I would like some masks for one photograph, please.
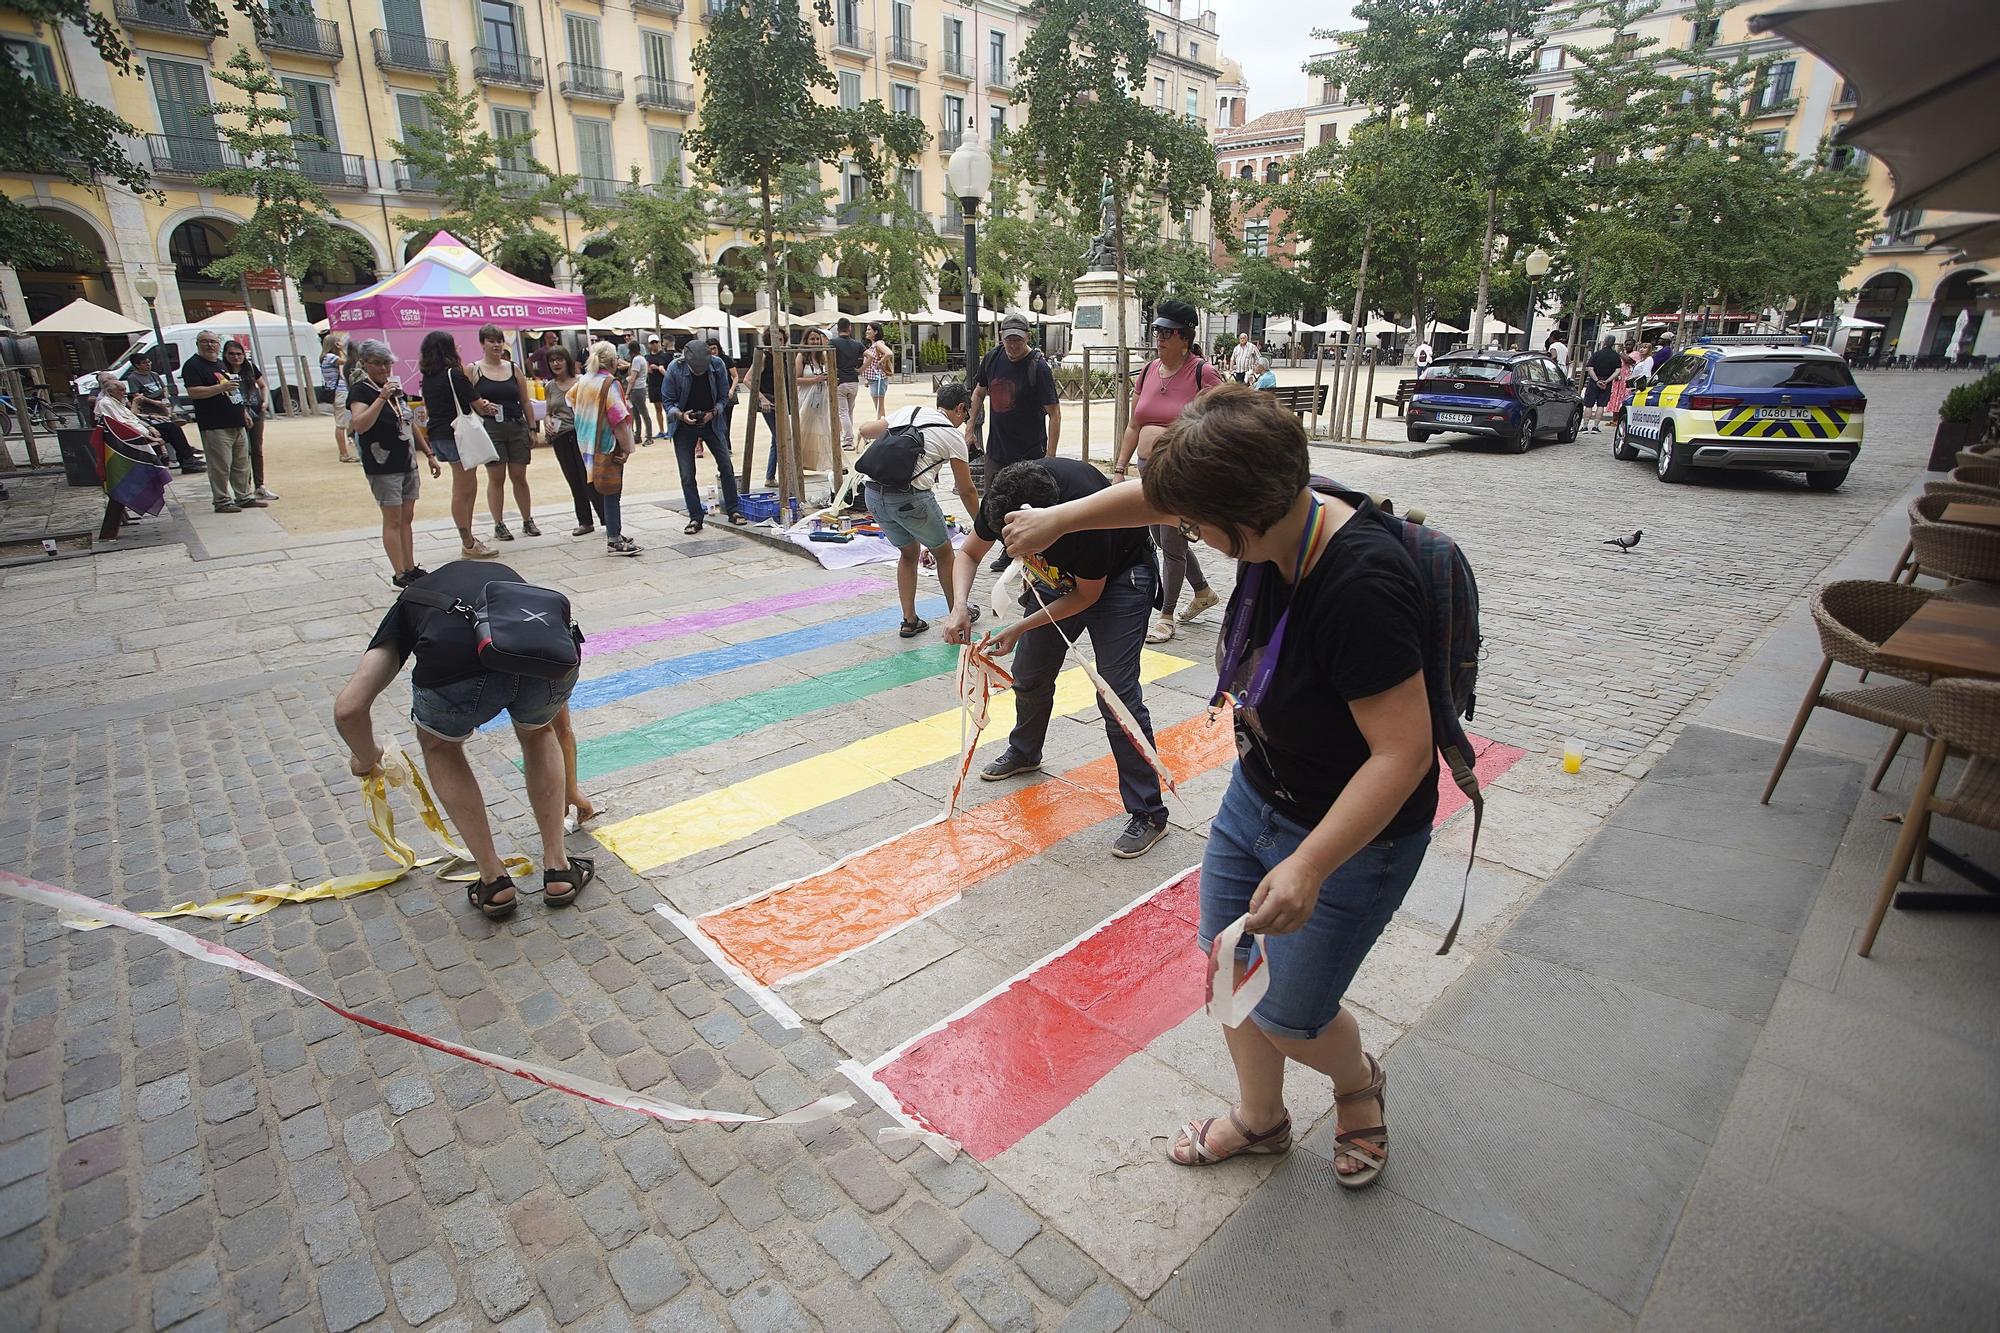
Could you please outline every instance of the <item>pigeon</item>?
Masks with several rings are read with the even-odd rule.
[[[1627,552],[1638,545],[1643,535],[1643,530],[1637,530],[1628,538],[1608,539],[1600,544],[1615,546]]]

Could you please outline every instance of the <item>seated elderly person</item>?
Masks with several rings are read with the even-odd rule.
[[[205,471],[204,459],[192,447],[181,425],[174,419],[171,391],[164,376],[154,370],[149,352],[141,349],[132,355],[123,383],[129,390],[129,405],[138,416],[156,429],[164,443],[171,449],[182,473],[199,474]]]
[[[94,408],[99,427],[92,441],[96,464],[107,500],[99,536],[104,541],[116,538],[123,523],[161,512],[172,475],[166,446],[158,430],[135,413],[128,402],[126,385],[120,380],[105,379]]]

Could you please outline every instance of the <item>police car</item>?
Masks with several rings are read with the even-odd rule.
[[[1827,348],[1808,345],[1807,340],[1751,336],[1707,337],[1671,358],[1656,374],[1638,384],[1613,427],[1612,457],[1625,462],[1649,453],[1655,458],[1657,477],[1664,482],[1685,482],[1695,468],[1802,472],[1814,491],[1833,491],[1842,485],[1861,446],[1866,400],[1842,358]]]

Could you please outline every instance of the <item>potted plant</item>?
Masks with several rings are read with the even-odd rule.
[[[2000,372],[1995,372],[1970,383],[1956,386],[1945,395],[1939,410],[1940,421],[1937,428],[1928,465],[1930,471],[1943,471],[1953,468],[1958,451],[1979,441],[1987,426],[1992,403],[2000,391]]]

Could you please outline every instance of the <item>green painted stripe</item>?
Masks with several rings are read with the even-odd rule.
[[[823,676],[754,693],[744,697],[682,712],[620,733],[578,743],[579,779],[587,780],[739,736],[773,724],[868,697],[879,692],[952,672],[957,666],[959,648],[941,643],[830,672]]]

